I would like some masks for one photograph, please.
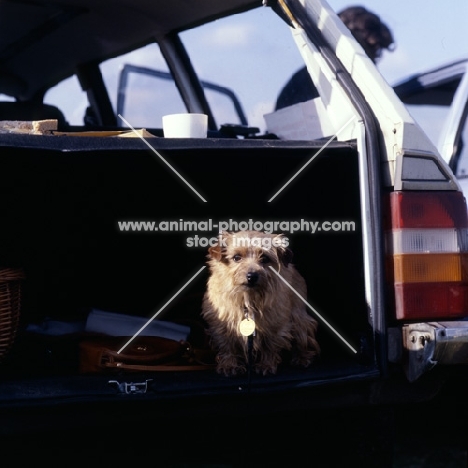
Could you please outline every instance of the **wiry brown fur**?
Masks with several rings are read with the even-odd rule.
[[[208,324],[211,343],[217,355],[217,371],[226,375],[235,375],[246,371],[248,361],[247,338],[241,335],[239,327],[247,312],[254,318],[256,330],[253,339],[253,367],[256,372],[262,374],[275,373],[285,351],[290,351],[292,355],[292,364],[307,367],[320,352],[320,348],[315,336],[318,322],[308,314],[304,303],[269,267],[273,267],[306,301],[307,291],[305,280],[291,263],[292,253],[284,244],[284,236],[253,231],[242,231],[237,233],[222,233],[222,242],[209,249],[207,258],[210,274],[203,302],[202,314]],[[239,238],[250,239],[251,245],[239,246]],[[257,276],[255,284],[248,284],[247,274]],[[274,246],[274,242],[282,245]]]

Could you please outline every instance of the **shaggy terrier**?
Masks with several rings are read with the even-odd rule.
[[[320,348],[316,338],[317,321],[308,314],[304,302],[308,296],[305,280],[291,263],[292,253],[288,247],[288,239],[280,234],[270,234],[254,231],[241,231],[236,233],[221,233],[217,244],[209,248],[207,257],[210,273],[203,301],[202,314],[208,325],[208,332],[217,360],[217,372],[229,376],[246,372],[249,364],[249,355],[255,372],[263,375],[276,373],[278,366],[286,355],[290,356],[292,365],[307,367],[320,352]],[[251,353],[249,354],[248,345],[249,336],[251,336]]]

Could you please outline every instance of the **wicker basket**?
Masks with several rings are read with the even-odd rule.
[[[20,317],[21,295],[22,281],[24,278],[23,270],[18,268],[0,268],[0,362],[7,355],[11,348],[15,339],[18,330]]]

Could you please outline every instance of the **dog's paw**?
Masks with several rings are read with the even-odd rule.
[[[257,374],[261,374],[265,376],[268,375],[272,375],[276,374],[277,370],[277,366],[278,365],[269,363],[270,364],[261,363],[259,363],[254,366],[254,369]]]
[[[265,376],[268,375],[273,375],[277,373],[278,367],[282,361],[282,357],[279,351],[277,352],[270,352],[261,354],[260,359],[254,364],[254,369],[257,374],[261,374]]]
[[[228,377],[231,376],[240,375],[246,373],[247,370],[245,366],[239,363],[237,359],[231,356],[226,356],[222,357],[218,355],[217,359],[217,363],[216,370],[218,374],[223,374]]]

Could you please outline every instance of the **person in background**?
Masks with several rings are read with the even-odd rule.
[[[354,37],[363,48],[365,52],[375,64],[381,56],[382,51],[386,49],[390,51],[394,51],[394,39],[392,33],[386,24],[381,21],[379,16],[361,6],[351,6],[337,14],[351,32]],[[276,105],[276,110],[301,102],[307,101],[315,98],[319,96],[317,91],[307,71],[306,66],[295,73],[281,91],[278,97]]]

